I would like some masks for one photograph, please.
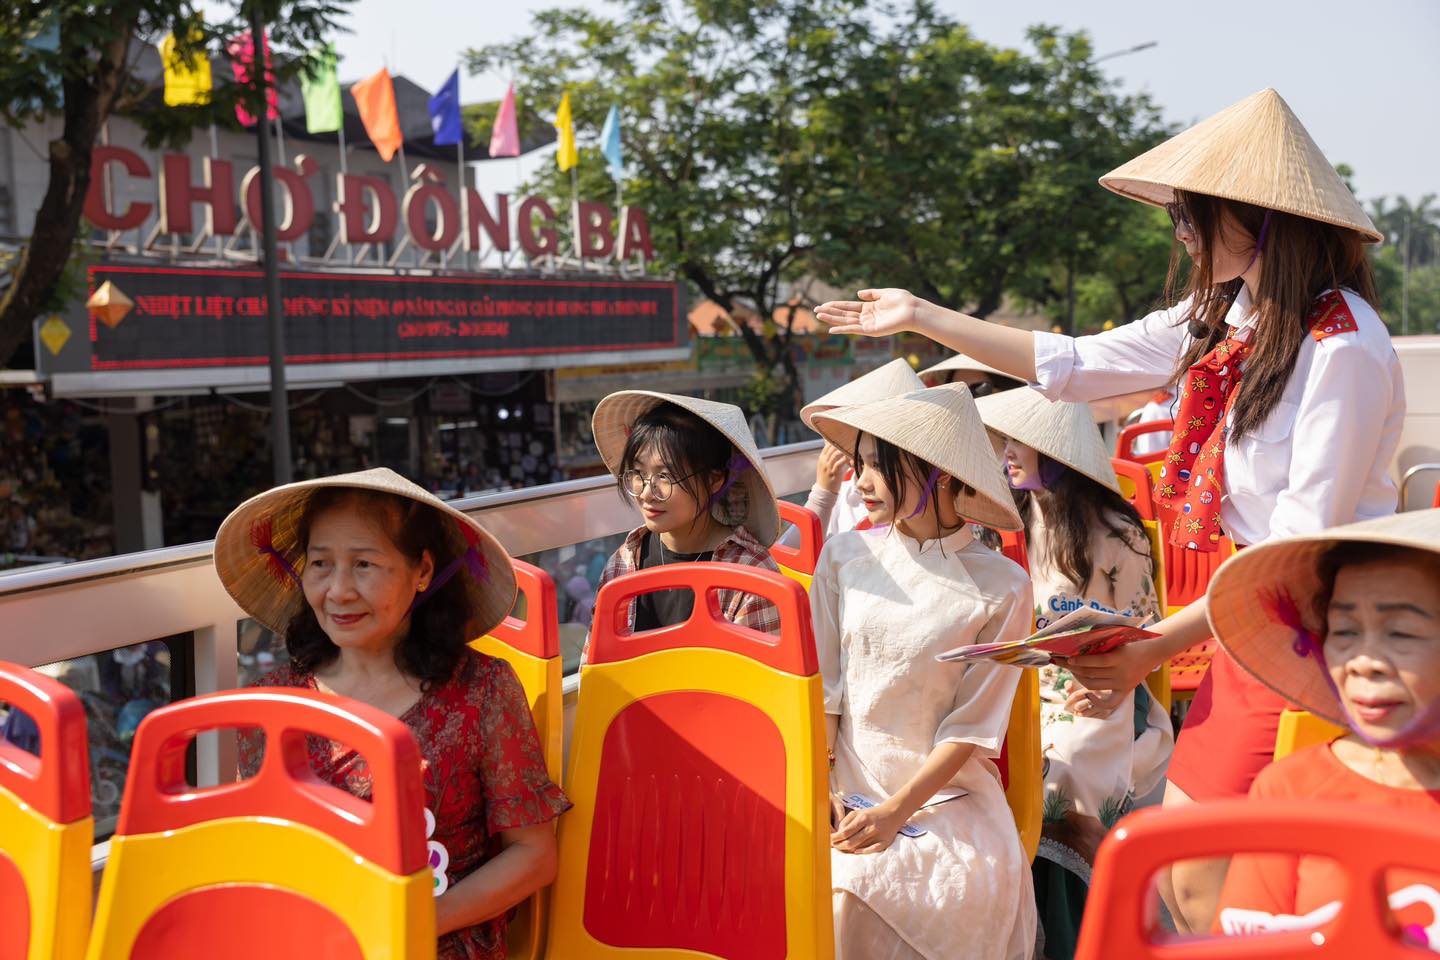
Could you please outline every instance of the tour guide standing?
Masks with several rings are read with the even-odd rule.
[[[1239,102],[1114,170],[1099,182],[1118,194],[1166,208],[1192,265],[1183,291],[1166,290],[1172,306],[1105,333],[1077,338],[1003,327],[936,306],[899,289],[861,290],[858,302],[828,302],[816,311],[836,332],[882,336],[913,330],[1031,383],[1052,400],[1089,401],[1177,384],[1176,432],[1156,485],[1158,498],[1173,515],[1171,541],[1187,549],[1216,550],[1222,532],[1241,547],[1394,513],[1397,493],[1387,471],[1397,448],[1405,407],[1400,369],[1385,326],[1376,312],[1373,278],[1362,244],[1383,238],[1280,95],[1269,88]],[[1217,653],[1190,710],[1170,767],[1166,805],[1242,795],[1271,755],[1281,699],[1248,675],[1223,650]],[[1152,628],[1161,635],[1105,655],[1074,659],[1070,668],[1089,693],[1079,712],[1104,716],[1161,663],[1210,635],[1203,604],[1195,603]],[[1161,886],[1183,928],[1207,931],[1225,866],[1178,864]]]

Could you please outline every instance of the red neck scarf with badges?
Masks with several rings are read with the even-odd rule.
[[[1172,441],[1159,475],[1156,497],[1161,506],[1171,513],[1170,542],[1177,547],[1206,552],[1217,551],[1222,534],[1220,515],[1222,497],[1225,491],[1224,468],[1229,413],[1239,390],[1243,364],[1251,348],[1250,342],[1229,336],[1190,368],[1183,379]],[[1358,327],[1339,291],[1330,291],[1315,300],[1307,319],[1311,335],[1317,342],[1339,333],[1355,331]]]
[[[1228,337],[1188,369],[1182,384],[1171,445],[1161,469],[1156,495],[1162,507],[1171,512],[1170,539],[1175,546],[1207,552],[1216,550],[1221,537],[1220,512],[1224,481],[1224,456],[1227,430],[1226,421],[1240,382],[1242,364],[1250,349],[1250,342]]]

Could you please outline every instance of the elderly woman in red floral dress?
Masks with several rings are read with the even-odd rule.
[[[282,486],[246,501],[227,518],[216,539],[216,567],[228,591],[253,618],[284,635],[290,662],[260,679],[259,685],[303,687],[353,698],[397,716],[411,729],[421,749],[427,799],[426,822],[435,887],[439,960],[503,960],[507,918],[511,909],[554,879],[557,850],[551,822],[571,805],[548,775],[523,690],[509,664],[469,649],[468,641],[487,632],[509,613],[516,594],[512,564],[498,542],[475,521],[389,470],[379,469]],[[370,794],[370,775],[364,759],[344,744],[310,737],[310,764],[320,778],[363,798]],[[241,734],[241,774],[254,775],[264,754],[260,737]]]

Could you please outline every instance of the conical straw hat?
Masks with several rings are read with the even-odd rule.
[[[1159,206],[1173,201],[1175,189],[1244,202],[1355,230],[1372,242],[1384,240],[1364,210],[1289,107],[1274,89],[1267,88],[1233,105],[1120,166],[1099,180],[1103,186],[1121,195]]]
[[[939,385],[945,373],[953,372],[971,372],[985,374],[1012,381],[1018,384],[1023,384],[1025,380],[999,370],[963,354],[957,354],[919,372],[918,376],[928,386]]]
[[[1023,526],[1003,472],[967,386],[957,383],[921,390],[898,397],[818,413],[814,418],[814,428],[842,451],[853,451],[862,432],[887,441],[917,456],[976,490],[975,496],[960,496],[955,504],[961,517],[1000,530],[1019,531]]]
[[[1068,402],[1051,402],[1035,389],[1024,388],[979,398],[977,406],[985,426],[995,433],[1015,440],[1084,475],[1119,494],[1120,487],[1105,443],[1088,404]]]
[[[736,508],[730,512],[742,515],[741,523],[756,540],[768,547],[776,540],[780,526],[777,500],[767,475],[757,445],[742,411],[734,405],[689,397],[642,390],[627,390],[610,394],[597,405],[592,422],[592,430],[598,450],[611,473],[618,476],[625,445],[632,427],[639,417],[663,403],[671,403],[696,415],[720,431],[749,463],[750,467],[731,488],[730,501]]]
[[[275,561],[256,541],[268,534],[268,542],[297,572],[303,571],[304,559],[297,529],[309,498],[320,489],[339,488],[374,491],[405,497],[442,512],[453,521],[451,539],[436,558],[437,570],[450,558],[463,556],[472,540],[483,558],[484,575],[476,579],[463,564],[455,576],[463,579],[470,594],[473,616],[466,629],[470,638],[482,637],[509,615],[515,603],[516,587],[513,562],[498,540],[476,520],[387,468],[376,469],[309,480],[277,487],[249,499],[233,510],[216,533],[214,564],[225,589],[248,614],[273,632],[282,633],[305,600],[299,585],[285,575],[275,576]]]
[[[838,407],[861,404],[913,392],[925,386],[906,360],[898,358],[828,393],[803,407],[800,412],[800,417],[807,427],[813,428],[812,418],[817,412]]]
[[[1342,726],[1347,720],[1317,659],[1295,653],[1296,631],[1275,618],[1266,599],[1283,590],[1294,600],[1304,625],[1313,635],[1323,639],[1326,627],[1311,602],[1322,588],[1319,566],[1322,556],[1335,544],[1346,541],[1410,547],[1440,554],[1440,508],[1393,515],[1303,536],[1266,542],[1237,553],[1216,572],[1207,591],[1207,609],[1212,632],[1241,666],[1290,702]]]

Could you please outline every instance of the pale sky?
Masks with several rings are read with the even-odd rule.
[[[1021,46],[1027,25],[1044,22],[1091,32],[1098,56],[1155,40],[1157,47],[1108,61],[1105,68],[1128,89],[1151,92],[1170,121],[1187,125],[1269,85],[1280,91],[1330,159],[1356,168],[1355,184],[1362,199],[1399,194],[1413,198],[1440,190],[1440,0],[1211,0],[1202,4],[1105,0],[937,0],[940,9],[969,25],[980,39],[1006,46]],[[508,40],[527,32],[532,12],[554,6],[612,7],[604,2],[413,0],[356,0],[349,21],[353,33],[337,37],[342,80],[357,79],[384,65],[432,90],[440,85],[466,48]],[[517,164],[503,160],[476,164],[480,190],[508,189],[515,184]],[[462,94],[467,103],[499,97],[508,78],[492,75],[470,77],[462,72]],[[526,170],[544,158],[532,157],[525,161]]]

